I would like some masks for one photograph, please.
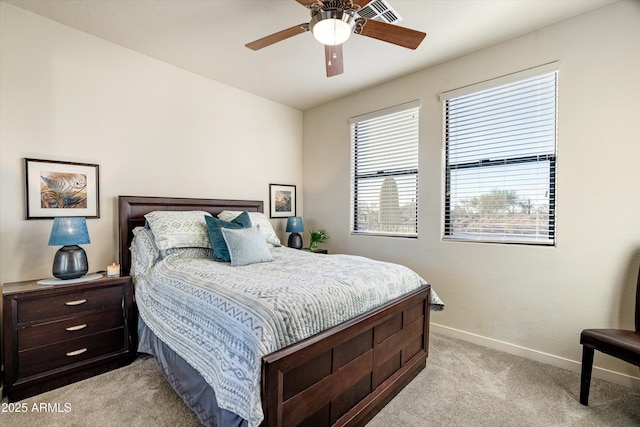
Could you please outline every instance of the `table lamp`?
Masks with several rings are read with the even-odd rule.
[[[298,249],[302,249],[302,238],[299,233],[304,231],[303,223],[301,217],[294,216],[292,217],[288,217],[286,231],[291,233],[288,239],[288,246],[292,248]]]
[[[78,244],[89,244],[90,240],[85,218],[83,217],[58,217],[54,219],[48,246],[64,246],[56,252],[54,259],[52,271],[55,277],[64,280],[79,278],[85,275],[88,270],[88,262],[86,253]]]

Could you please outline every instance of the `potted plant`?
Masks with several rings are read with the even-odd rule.
[[[324,229],[320,229],[318,230],[310,230],[310,245],[309,247],[310,251],[314,252],[318,250],[318,244],[326,241],[329,237]]]

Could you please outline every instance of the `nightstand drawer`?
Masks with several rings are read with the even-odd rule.
[[[59,342],[77,338],[124,326],[124,315],[122,309],[118,308],[113,310],[78,316],[67,319],[30,326],[18,330],[18,350],[21,351],[36,347],[40,347]]]
[[[65,315],[69,315],[94,309],[105,308],[122,308],[123,286],[112,286],[112,287],[93,289],[52,296],[48,298],[43,298],[23,299],[18,304],[18,323],[22,323]]]
[[[35,348],[19,352],[18,359],[18,377],[23,378],[54,369],[62,367],[96,357],[105,355],[125,349],[125,337],[123,328],[116,329],[54,344],[48,346]]]

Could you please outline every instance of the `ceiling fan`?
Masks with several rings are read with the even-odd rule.
[[[302,33],[311,31],[316,39],[325,46],[325,61],[327,77],[343,74],[343,64],[342,45],[353,33],[369,37],[411,49],[416,49],[425,37],[426,33],[410,29],[373,19],[368,19],[361,15],[361,11],[373,0],[295,0],[309,9],[311,14],[311,20],[307,23],[302,23],[246,44],[245,46],[253,50],[258,50]]]

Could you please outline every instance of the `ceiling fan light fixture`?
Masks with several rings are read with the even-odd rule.
[[[313,33],[316,40],[325,45],[338,45],[343,43],[349,38],[355,27],[356,22],[354,16],[344,12],[332,10],[327,11],[321,10],[314,14],[309,24],[309,28]]]

